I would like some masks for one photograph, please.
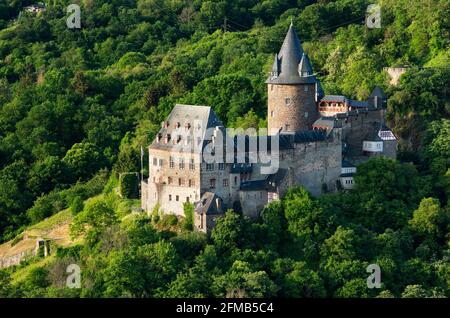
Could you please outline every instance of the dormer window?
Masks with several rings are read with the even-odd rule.
[[[169,121],[165,121],[164,124],[164,128],[169,128]]]
[[[166,143],[170,142],[171,136],[170,134],[166,134],[165,139],[165,143]]]
[[[175,127],[176,128],[180,128],[180,122],[176,122]]]
[[[189,130],[191,126],[190,123],[186,123],[185,126],[186,129]]]
[[[157,143],[159,143],[161,141],[162,135],[161,133],[158,133],[156,139]]]

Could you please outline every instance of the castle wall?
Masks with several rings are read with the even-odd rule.
[[[307,130],[312,128],[312,124],[318,119],[318,113],[315,98],[315,84],[287,85],[268,84],[268,132],[275,135],[281,127],[285,131],[294,131]]]
[[[240,199],[243,215],[252,218],[258,218],[261,212],[268,203],[268,192],[265,190],[256,190],[254,191],[240,191],[239,193]]]
[[[283,196],[289,187],[296,186],[302,186],[313,195],[318,196],[325,191],[336,191],[336,182],[339,178],[341,173],[342,156],[341,141],[341,130],[334,130],[330,139],[322,142],[302,143],[296,143],[294,151],[287,151],[282,153],[282,158],[280,158],[280,167],[288,169],[288,174],[280,188],[280,195]]]
[[[363,153],[363,142],[365,137],[373,128],[374,123],[384,123],[384,110],[372,110],[365,113],[358,114],[357,116],[349,116],[343,123],[343,138],[347,141],[350,151],[349,156],[361,156]]]

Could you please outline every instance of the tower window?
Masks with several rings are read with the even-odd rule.
[[[290,97],[286,97],[285,100],[285,104],[286,106],[290,106],[291,104],[291,98]]]
[[[304,115],[305,118],[308,118],[309,114],[308,112],[305,112]]]
[[[304,87],[304,91],[307,92],[308,92],[308,87],[306,84]]]
[[[290,125],[288,124],[285,125],[285,130],[288,131],[289,131],[290,127]]]

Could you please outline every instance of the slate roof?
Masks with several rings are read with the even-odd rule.
[[[291,22],[291,24],[279,53],[275,55],[275,59],[272,66],[271,73],[266,83],[275,84],[312,84],[316,83],[316,79],[312,72],[312,68],[308,58],[304,53],[304,52],[297,34]],[[309,71],[308,76],[303,76],[299,73],[300,69],[304,69],[305,71]]]
[[[260,191],[267,190],[268,185],[266,180],[252,180],[250,181],[245,181],[241,183],[240,188],[241,191]]]
[[[299,131],[295,133],[294,138],[294,142],[297,143],[305,143],[309,142],[322,141],[326,140],[327,136],[326,132],[322,130],[308,130],[306,131]]]
[[[345,168],[352,168],[356,167],[355,165],[346,160],[342,160],[342,167]]]
[[[335,128],[337,124],[337,121],[335,117],[322,117],[320,118],[314,122],[313,127],[325,127],[331,129]]]
[[[159,143],[156,137],[150,146],[151,149],[174,150],[176,146],[173,141],[180,134],[183,143],[185,138],[190,137],[192,146],[198,142],[193,138],[198,136],[201,137],[201,144],[204,146],[206,142],[212,136],[206,136],[207,130],[208,128],[223,127],[223,125],[214,112],[209,106],[202,106],[186,105],[176,104],[162,126],[158,134],[160,138]],[[165,144],[165,138],[170,134],[170,140]],[[191,151],[187,149],[181,149],[184,151]],[[189,124],[190,128],[185,127]],[[202,150],[202,148],[197,150]]]
[[[197,214],[217,215],[221,215],[221,214],[225,213],[226,209],[222,199],[214,193],[210,192],[205,192],[199,201],[195,204],[195,208],[194,209]],[[217,201],[219,201],[219,205],[218,206]]]
[[[349,105],[354,108],[367,108],[369,107],[369,103],[366,101],[362,101],[352,100],[350,99],[349,101]]]
[[[277,186],[281,183],[287,174],[287,169],[280,169],[274,174],[268,175],[265,179],[255,180],[246,181],[241,183],[240,188],[241,191],[275,191]]]
[[[320,101],[324,96],[325,95],[323,89],[319,80],[317,80],[316,83],[316,102]]]
[[[373,109],[382,108],[386,108],[387,106],[387,98],[384,92],[380,87],[376,86],[368,98],[367,102],[368,102],[370,108]]]
[[[321,100],[321,101],[332,102],[346,102],[347,100],[347,98],[345,96],[341,95],[325,95]]]
[[[267,151],[271,151],[272,147],[272,143],[274,136],[250,136],[246,135],[244,136],[239,136],[239,138],[244,137],[245,141],[245,152],[249,152],[251,143],[257,146],[257,150],[259,151],[261,145],[266,145]],[[292,138],[288,135],[280,134],[278,141],[278,146],[279,150],[283,150],[294,149],[292,142]],[[234,144],[236,150],[239,142],[238,140],[238,136],[234,136]]]

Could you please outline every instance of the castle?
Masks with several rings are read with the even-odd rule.
[[[304,52],[292,23],[280,51],[275,57],[267,82],[268,89],[268,133],[264,136],[229,133],[209,106],[176,105],[162,126],[154,141],[149,147],[149,178],[141,183],[141,196],[142,208],[150,214],[155,207],[176,215],[184,216],[184,202],[193,203],[195,207],[195,228],[208,234],[215,225],[217,218],[222,216],[229,207],[241,211],[244,215],[255,218],[268,203],[283,196],[289,187],[302,186],[313,195],[352,188],[356,165],[375,155],[396,158],[397,138],[385,124],[386,110],[386,96],[377,86],[366,101],[356,101],[340,95],[324,95],[319,81],[314,74],[308,56]]]

